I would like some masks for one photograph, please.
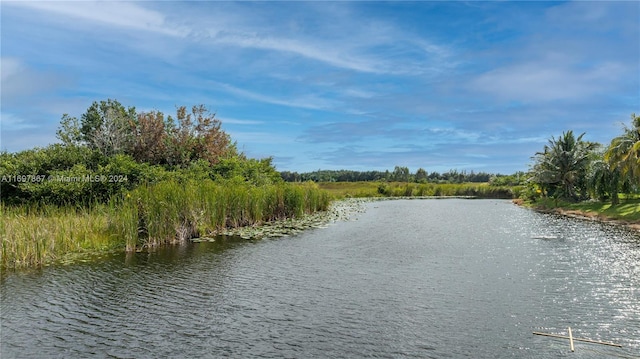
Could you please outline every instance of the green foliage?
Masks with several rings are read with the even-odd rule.
[[[489,180],[489,184],[493,186],[516,186],[525,185],[528,178],[525,173],[520,171],[512,175],[492,175]]]
[[[258,187],[245,183],[231,185],[218,183],[208,180],[182,182],[166,181],[151,185],[142,185],[124,195],[121,199],[112,201],[113,210],[110,214],[109,231],[115,235],[124,237],[129,250],[155,246],[167,243],[173,243],[200,236],[214,235],[226,228],[257,225],[272,220],[298,217],[321,210],[326,210],[329,203],[329,195],[312,184],[295,185],[282,183]]]
[[[576,138],[572,131],[567,131],[558,138],[552,137],[544,148],[542,152],[537,152],[534,158],[535,162],[532,169],[532,178],[533,182],[538,184],[553,196],[561,198],[574,200],[583,199],[587,197],[586,177],[592,151],[595,149],[595,144],[583,141],[584,133]]]
[[[487,184],[476,184],[472,183],[456,184],[448,184],[422,183],[418,184],[402,182],[362,182],[322,182],[317,184],[323,189],[326,190],[336,198],[350,197],[434,197],[457,196],[483,198],[499,198],[510,199],[517,198],[525,188],[524,186],[491,186]]]
[[[0,268],[32,267],[44,265],[64,259],[74,254],[102,252],[124,247],[123,237],[110,236],[107,232],[107,224],[106,209],[100,206],[82,209],[44,205],[45,206],[27,206],[11,207],[0,205],[0,210],[2,214],[2,221],[0,225],[0,237],[2,241],[2,255],[0,259]]]
[[[394,170],[391,176],[391,180],[393,181],[402,182],[409,182],[411,178],[410,177],[410,172],[408,168],[407,167],[395,166]]]
[[[575,138],[571,130],[567,132],[557,139],[552,137],[544,148],[543,152],[538,152],[533,158],[535,162],[530,171],[532,183],[537,185],[542,197],[550,196],[555,199],[576,201],[591,198],[601,201],[610,200],[613,205],[618,205],[620,193],[636,193],[640,187],[640,117],[632,114],[632,127],[624,127],[623,134],[613,139],[603,153],[599,144],[582,141],[583,134]],[[525,196],[534,200],[538,198],[537,194],[527,190]]]
[[[283,182],[272,164],[272,159],[249,159],[239,153],[227,134],[221,130],[220,121],[202,105],[192,107],[189,112],[185,106],[177,108],[175,119],[171,117],[165,120],[163,114],[159,111],[137,114],[134,107],[126,108],[116,100],[108,100],[93,103],[79,120],[66,114],[62,118],[57,134],[62,143],[12,154],[6,152],[0,153],[0,172],[5,178],[0,185],[0,198],[5,203],[34,203],[64,205],[84,205],[98,201],[106,204],[112,196],[133,188],[142,183],[155,183],[168,180],[181,181],[214,179],[231,183],[247,183],[258,186]],[[25,175],[38,176],[36,181],[23,179]]]
[[[623,178],[620,170],[612,166],[609,162],[599,159],[591,163],[589,174],[587,181],[589,192],[592,198],[596,198],[601,201],[604,201],[611,198],[613,205],[618,204],[619,200],[618,193],[621,188]]]
[[[106,101],[94,102],[81,117],[80,126],[81,139],[92,149],[97,149],[106,156],[123,153],[131,154],[134,141],[132,129],[134,128],[137,121],[137,115],[134,107],[126,108],[116,100],[109,99]],[[62,130],[65,124],[63,116]]]
[[[82,179],[86,176],[90,176],[99,164],[106,160],[99,152],[84,147],[55,144],[42,148],[37,148],[16,153],[0,153],[0,175],[3,179],[0,189],[0,197],[3,202],[14,203],[36,202],[56,204],[71,203],[76,203],[80,201],[91,201],[91,188],[90,183],[84,183]]]
[[[121,154],[106,157],[97,150],[93,150],[83,146],[69,146],[55,144],[44,148],[37,148],[17,153],[0,152],[0,175],[3,179],[0,189],[0,197],[3,202],[8,204],[31,203],[83,206],[91,204],[97,201],[106,203],[112,195],[134,188],[138,183],[159,181],[172,177],[163,167],[137,163],[130,156]]]
[[[189,110],[185,106],[177,107],[175,118],[169,116],[166,120],[162,112],[154,111],[137,114],[134,107],[126,108],[116,100],[109,99],[105,101],[94,102],[81,117],[79,120],[66,114],[62,117],[57,135],[65,146],[84,146],[98,151],[105,156],[123,154],[132,156],[137,162],[155,165],[163,165],[173,168],[186,168],[194,161],[202,159],[214,166],[223,156],[237,156],[237,151],[229,136],[221,128],[221,122],[202,105],[194,106]]]
[[[71,254],[91,253],[124,249],[131,251],[171,243],[176,243],[198,236],[214,235],[231,227],[256,225],[273,220],[299,217],[318,211],[327,210],[330,196],[313,183],[297,184],[282,183],[259,187],[246,183],[230,186],[207,179],[202,181],[184,181],[168,180],[153,184],[143,184],[130,191],[114,195],[107,204],[97,204],[81,207],[46,205],[47,204],[12,206],[0,205],[2,220],[0,224],[0,238],[2,242],[2,256],[0,260],[0,267],[7,268],[45,265],[64,258]]]
[[[180,182],[195,180],[199,181],[213,179],[230,183],[245,183],[257,186],[280,183],[282,179],[271,163],[271,158],[263,159],[248,159],[242,156],[228,157],[212,167],[206,159],[194,160],[185,167],[167,171],[163,166],[136,162],[131,156],[123,154],[104,156],[97,150],[92,150],[87,147],[57,145],[34,149],[17,153],[0,153],[0,175],[6,178],[0,184],[0,197],[4,203],[36,203],[66,205],[84,205],[98,201],[106,204],[111,196],[134,188],[141,183],[155,183],[171,179]],[[38,176],[36,181],[32,178],[22,180],[23,175]]]
[[[248,159],[243,156],[230,157],[222,158],[217,164],[212,167],[213,178],[220,180],[234,180],[237,182],[247,182],[257,186],[272,184],[282,182],[280,175],[275,169],[272,164],[272,158],[256,159]]]
[[[631,116],[632,127],[624,127],[623,134],[613,139],[610,144],[604,156],[605,160],[609,163],[612,168],[618,170],[623,178],[636,186],[640,186],[640,116],[636,116],[634,112]]]
[[[80,124],[77,118],[69,116],[68,114],[63,114],[60,122],[60,126],[56,133],[56,137],[62,141],[65,146],[80,146],[82,143],[83,135],[80,129]]]
[[[296,172],[282,171],[281,176],[286,182],[302,182],[306,181],[323,182],[350,182],[373,181],[397,181],[408,182],[406,181],[421,183],[427,182],[436,183],[465,183],[469,182],[478,183],[484,183],[489,181],[490,177],[503,175],[493,175],[483,172],[476,173],[472,171],[468,173],[464,171],[450,170],[444,173],[433,172],[427,175],[426,170],[419,168],[414,175],[409,172],[408,168],[404,167],[396,166],[393,173],[388,171],[366,171],[362,172],[358,171],[342,170],[320,170],[301,174]]]
[[[427,181],[428,177],[427,171],[422,168],[419,168],[416,172],[414,178],[416,182],[423,183]]]

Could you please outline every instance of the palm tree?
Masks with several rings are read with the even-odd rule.
[[[640,116],[636,116],[635,113],[631,115],[632,123],[632,128],[624,126],[624,134],[613,139],[605,154],[605,159],[610,163],[612,167],[620,171],[624,179],[628,180],[636,185],[640,185]]]
[[[555,197],[577,200],[585,196],[586,192],[586,178],[587,170],[590,160],[590,153],[595,148],[596,144],[588,142],[582,140],[584,133],[576,138],[572,131],[568,131],[558,138],[552,137],[544,148],[543,152],[538,152],[534,157],[535,163],[532,170],[533,174],[532,180]]]
[[[613,168],[609,162],[602,159],[598,159],[592,162],[590,172],[588,178],[588,188],[593,198],[596,198],[601,201],[611,197],[612,205],[617,205],[619,202],[618,192],[623,184],[620,170],[616,168]]]

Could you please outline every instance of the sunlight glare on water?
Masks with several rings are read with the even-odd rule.
[[[310,357],[333,358],[553,358],[569,356],[583,358],[640,358],[640,235],[620,227],[536,213],[500,200],[398,200],[367,203],[367,211],[354,219],[286,238],[253,242],[230,238],[163,249],[153,253],[114,256],[106,260],[18,273],[3,273],[1,287],[1,358],[84,357],[139,358],[171,357],[176,358],[306,358]],[[570,325],[574,336],[621,343],[622,349],[576,342],[576,352],[571,354],[566,340],[534,336],[533,330],[564,335]]]

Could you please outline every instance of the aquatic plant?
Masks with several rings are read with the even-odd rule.
[[[184,182],[170,181],[142,185],[124,194],[114,196],[107,205],[97,203],[88,207],[61,207],[50,205],[11,206],[1,205],[0,237],[2,241],[0,264],[2,268],[30,267],[43,265],[63,259],[70,254],[88,253],[115,250],[135,251],[166,244],[177,243],[200,236],[212,236],[233,228],[256,226],[270,221],[301,217],[314,212],[327,210],[331,197],[312,183],[298,184],[281,183],[263,186],[254,186],[248,183],[220,183],[209,180]]]
[[[403,182],[330,182],[325,183],[319,183],[320,188],[327,190],[336,198],[353,197],[416,197],[414,196],[425,197],[458,196],[482,198],[499,198],[512,199],[518,197],[524,186],[493,186],[486,183],[422,183],[418,184]]]
[[[211,236],[230,228],[254,226],[270,221],[287,218],[295,218],[318,211],[326,210],[329,204],[329,195],[312,184],[290,184],[284,183],[262,186],[256,186],[246,183],[219,183],[209,180],[181,183],[169,181],[151,185],[143,185],[128,193],[112,207],[110,231],[125,238],[128,250],[140,249],[168,243],[174,243],[201,236]]]
[[[119,238],[110,236],[107,230],[107,216],[104,206],[96,207],[89,209],[79,209],[68,207],[44,206],[40,207],[32,206],[12,207],[1,205],[2,219],[0,229],[0,237],[2,241],[2,258],[0,258],[0,266],[4,268],[11,268],[43,265],[63,258],[70,253],[83,253],[109,250],[121,247],[124,242]]]

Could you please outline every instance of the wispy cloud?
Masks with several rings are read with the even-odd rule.
[[[204,25],[205,30],[199,31],[200,38],[205,37],[214,44],[228,46],[285,53],[305,58],[332,67],[366,73],[415,75],[420,73],[439,72],[446,68],[452,68],[454,63],[450,46],[402,29],[395,24],[380,16],[367,16],[354,21],[357,4],[344,3],[339,6],[314,6],[308,3],[304,10],[305,15],[301,15],[302,19],[312,18],[316,26],[310,25],[301,26],[298,21],[271,22],[265,25],[263,18],[254,17],[253,12],[244,10],[246,19],[232,23],[227,22],[225,27]],[[285,4],[283,8],[296,7],[291,4]]]
[[[508,66],[492,70],[479,76],[470,83],[471,88],[478,92],[490,94],[504,100],[515,100],[525,102],[531,102],[578,99],[582,99],[598,95],[604,95],[610,90],[610,86],[626,75],[625,68],[621,64],[613,63],[600,64],[596,67],[581,70],[575,66],[542,62],[533,62]]]
[[[264,123],[264,121],[254,120],[241,119],[226,117],[217,117],[223,124],[244,125],[259,125]]]
[[[27,119],[21,118],[15,115],[10,113],[2,112],[0,115],[2,129],[5,131],[10,131],[31,129],[40,127],[40,125],[32,122]]]
[[[213,39],[215,43],[258,49],[287,52],[301,56],[337,67],[341,68],[373,73],[382,72],[382,70],[375,60],[364,58],[366,57],[351,55],[346,53],[333,47],[319,45],[288,38],[267,37],[263,37],[248,33],[242,34],[237,33],[233,34],[223,33],[218,33]]]
[[[217,85],[219,89],[223,89],[225,92],[244,98],[266,103],[288,107],[294,107],[317,110],[323,109],[328,111],[336,105],[336,101],[320,97],[313,94],[297,96],[285,99],[272,96],[257,92],[244,89],[229,84],[219,83]]]
[[[166,22],[166,16],[159,12],[151,10],[139,5],[139,3],[99,1],[12,1],[3,3],[3,6],[13,6],[27,8],[32,10],[46,12],[65,17],[70,17],[77,20],[81,20],[93,24],[101,24],[123,29],[140,30],[163,34],[166,35],[182,37],[188,35],[188,29],[173,26]],[[78,26],[76,24],[70,25],[71,26]]]
[[[1,57],[0,62],[1,77],[0,80],[2,88],[2,101],[6,104],[19,98],[31,98],[31,96],[60,87],[70,81],[60,74],[36,70],[29,66],[23,61],[14,57]]]
[[[232,135],[234,140],[236,140],[240,143],[265,144],[282,144],[291,143],[295,141],[290,136],[274,134],[274,133],[266,131],[262,132],[254,131],[229,131]]]
[[[55,140],[55,128],[63,112],[79,117],[92,102],[114,97],[125,105],[174,113],[176,106],[203,103],[218,114],[224,127],[242,150],[262,157],[272,155],[279,169],[303,171],[326,168],[386,169],[396,165],[421,166],[430,170],[488,168],[494,170],[522,169],[551,135],[559,135],[563,130],[586,131],[589,140],[605,142],[620,131],[619,125],[640,104],[640,64],[638,51],[640,7],[630,2],[448,2],[193,2],[159,1],[115,2],[8,1],[2,3],[2,145],[14,150],[32,147],[36,138]]]

